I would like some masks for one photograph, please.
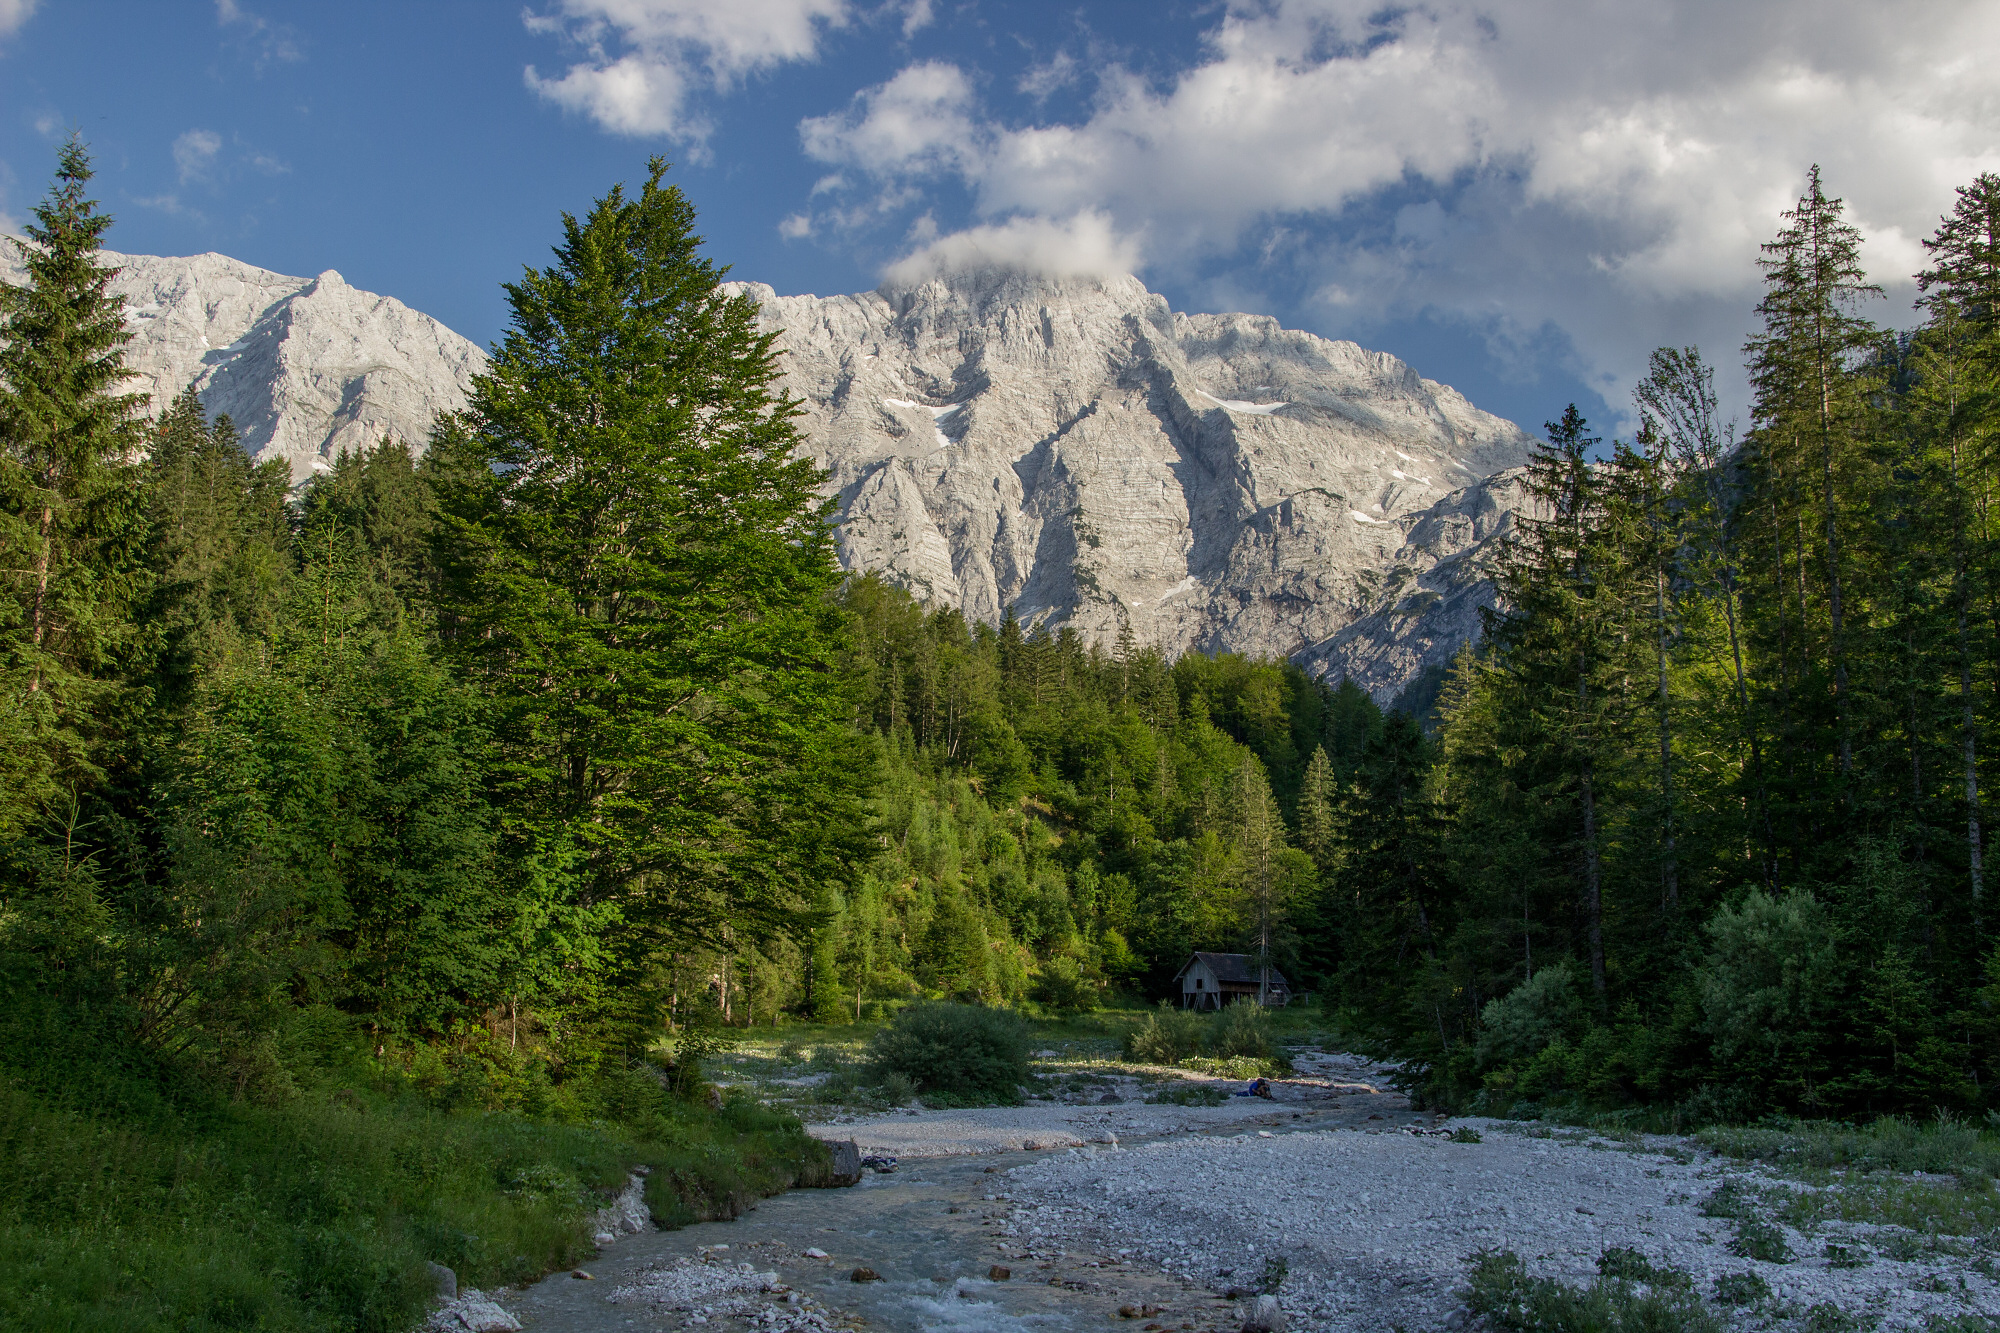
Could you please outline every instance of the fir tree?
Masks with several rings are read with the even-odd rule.
[[[1763,465],[1778,485],[1766,502],[1795,506],[1803,495],[1817,491],[1821,574],[1826,584],[1827,656],[1836,715],[1838,767],[1842,782],[1852,774],[1855,722],[1848,660],[1846,571],[1842,548],[1847,520],[1840,503],[1855,456],[1853,431],[1860,406],[1852,373],[1855,359],[1875,345],[1875,329],[1855,312],[1862,298],[1880,295],[1880,288],[1868,283],[1859,261],[1860,234],[1844,217],[1842,200],[1825,195],[1817,164],[1809,171],[1807,191],[1784,216],[1788,225],[1762,247],[1767,291],[1757,308],[1765,329],[1746,344],[1751,382],[1756,392],[1756,442]]]
[[[0,768],[0,834],[12,833],[59,789],[90,783],[101,771],[121,651],[132,637],[129,607],[140,588],[142,524],[134,502],[144,396],[125,393],[123,301],[108,290],[116,271],[98,262],[99,241],[111,222],[86,195],[92,169],[83,143],[74,136],[61,148],[55,182],[17,246],[28,280],[22,287],[0,286],[0,565],[7,585],[0,616],[0,730],[10,737]]]
[[[507,826],[521,865],[576,862],[572,902],[603,930],[616,918],[627,957],[661,939],[705,940],[733,922],[755,933],[781,928],[822,884],[847,878],[860,829],[849,802],[866,770],[840,732],[844,688],[834,673],[841,619],[828,598],[838,578],[817,469],[796,455],[795,404],[778,394],[774,335],[757,332],[755,303],[720,290],[722,272],[700,255],[692,208],[657,160],[636,199],[616,187],[581,220],[565,215],[555,263],[508,286],[513,323],[475,387],[463,426],[434,439],[448,563],[443,615],[463,659],[497,701],[496,734],[505,756]]]

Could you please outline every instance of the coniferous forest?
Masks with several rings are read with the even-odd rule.
[[[1642,1108],[1688,1125],[1786,1113],[1845,1118],[2000,1108],[2000,943],[1983,852],[2000,696],[2000,176],[1972,182],[1928,242],[1918,327],[1902,333],[1857,260],[1861,239],[1817,174],[1765,247],[1748,421],[1724,420],[1707,352],[1662,348],[1635,396],[1632,439],[1606,439],[1572,408],[1551,415],[1482,641],[1384,710],[1354,685],[1228,654],[1170,659],[1128,634],[1101,646],[1014,620],[980,625],[837,567],[830,521],[751,303],[727,295],[665,166],[562,223],[552,262],[506,285],[512,320],[466,410],[294,486],[282,463],[255,464],[191,392],[152,404],[127,394],[86,151],[73,140],[23,245],[28,285],[0,290],[0,955],[9,1137],[51,1143],[106,1104],[198,1119],[226,1104],[270,1105],[348,1047],[440,1103],[657,1129],[662,1111],[624,1077],[639,1054],[678,1033],[685,1067],[726,1027],[869,1021],[923,996],[1062,1013],[1159,998],[1190,948],[1266,953],[1348,1041],[1402,1057],[1429,1103],[1473,1110]]]

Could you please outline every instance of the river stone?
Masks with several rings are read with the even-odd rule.
[[[1286,1326],[1285,1316],[1276,1295],[1258,1295],[1252,1310],[1242,1326],[1242,1333],[1282,1333]]]

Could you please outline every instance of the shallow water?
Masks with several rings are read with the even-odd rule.
[[[1117,1253],[1033,1251],[1008,1234],[1007,1170],[1062,1152],[984,1151],[905,1159],[889,1174],[866,1173],[861,1184],[846,1189],[798,1190],[764,1200],[739,1219],[621,1238],[587,1266],[591,1282],[559,1273],[523,1291],[500,1293],[496,1299],[520,1318],[527,1333],[581,1333],[689,1327],[689,1312],[609,1299],[616,1290],[653,1270],[708,1252],[710,1261],[776,1272],[784,1283],[822,1305],[834,1324],[911,1333],[1047,1333],[1112,1325],[1164,1333],[1232,1333],[1242,1323],[1242,1307],[1190,1281],[1126,1262]],[[1185,1116],[1171,1138],[1244,1135],[1387,1120],[1389,1125],[1417,1119],[1396,1094],[1353,1096],[1350,1089],[1325,1089],[1313,1104],[1265,1104],[1256,1117],[1197,1123]],[[704,1333],[734,1333],[754,1326],[739,1317],[718,1317],[696,1325]],[[883,1280],[856,1284],[849,1274],[865,1265]],[[1008,1280],[987,1279],[996,1263],[1012,1270]],[[803,1257],[809,1247],[827,1251],[826,1261]],[[878,1127],[854,1126],[865,1144]],[[1126,1322],[1120,1307],[1145,1312]],[[1116,1149],[1091,1147],[1067,1150],[1092,1154]]]
[[[861,1327],[931,1333],[1042,1333],[1125,1324],[1136,1331],[1151,1323],[1164,1331],[1236,1329],[1242,1320],[1239,1305],[1187,1281],[1122,1261],[1116,1254],[1038,1251],[1032,1254],[1002,1229],[1010,1206],[1006,1194],[1006,1169],[1047,1154],[990,1153],[920,1160],[847,1189],[799,1190],[764,1200],[740,1219],[623,1238],[588,1266],[592,1282],[558,1274],[522,1292],[499,1295],[530,1333],[604,1333],[609,1330],[683,1328],[687,1313],[609,1302],[613,1291],[655,1267],[710,1249],[711,1260],[775,1271],[785,1283],[824,1306],[835,1321]],[[741,1319],[718,1318],[701,1325],[702,1333],[724,1333],[747,1326]],[[848,1275],[864,1265],[884,1280],[855,1284]],[[1009,1280],[989,1281],[986,1273],[996,1263],[1012,1270]],[[1128,1324],[1118,1316],[1121,1305],[1148,1311]],[[808,1247],[825,1250],[829,1260],[804,1259]],[[1254,1132],[1240,1124],[1231,1133]]]

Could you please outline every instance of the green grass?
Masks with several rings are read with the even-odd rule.
[[[2000,1141],[1965,1122],[1946,1118],[1923,1124],[1888,1116],[1862,1128],[1824,1121],[1794,1121],[1782,1127],[1710,1128],[1694,1136],[1717,1154],[1766,1163],[1797,1171],[1814,1170],[1948,1174],[1964,1179],[2000,1177]]]
[[[797,1183],[824,1183],[826,1153],[795,1121],[738,1098],[717,1111],[680,1102],[643,1071],[614,1071],[562,1089],[566,1124],[513,1112],[454,1107],[466,1080],[427,1089],[405,1072],[351,1058],[335,1069],[305,1062],[261,1101],[225,1099],[115,1046],[81,1040],[35,1052],[13,1043],[0,1076],[0,1328],[91,1333],[249,1329],[405,1333],[419,1321],[430,1297],[425,1261],[453,1267],[466,1287],[524,1281],[590,1254],[588,1218],[643,1164],[654,1215],[669,1224],[733,1215],[754,1197]]]

